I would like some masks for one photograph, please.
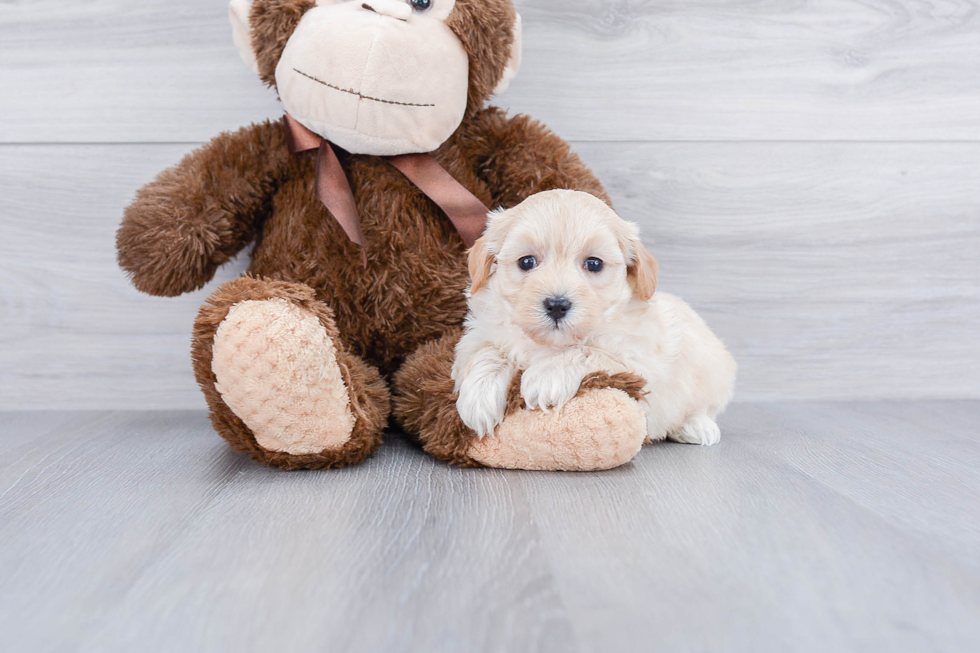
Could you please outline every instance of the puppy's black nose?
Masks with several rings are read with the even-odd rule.
[[[550,297],[544,301],[544,306],[547,313],[556,323],[564,319],[572,306],[572,302],[564,297]]]

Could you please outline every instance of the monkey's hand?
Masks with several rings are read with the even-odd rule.
[[[280,182],[288,163],[288,154],[282,124],[266,122],[221,135],[208,144],[186,156],[178,165],[164,172],[137,193],[136,199],[127,209],[117,236],[118,262],[139,290],[153,295],[174,296],[200,288],[210,281],[218,267],[238,253],[254,239],[271,197]]]

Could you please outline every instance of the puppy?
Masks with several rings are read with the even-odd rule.
[[[583,192],[560,190],[536,194],[511,210],[493,212],[486,232],[469,253],[471,284],[468,295],[469,310],[453,369],[458,411],[464,423],[482,437],[492,434],[503,419],[508,388],[515,373],[522,369],[521,393],[529,410],[559,408],[575,396],[584,377],[591,372],[634,372],[647,381],[644,405],[650,439],[707,445],[718,443],[721,434],[715,419],[733,397],[736,362],[702,319],[680,298],[656,291],[658,264],[641,243],[636,225],[623,220],[600,199]]]

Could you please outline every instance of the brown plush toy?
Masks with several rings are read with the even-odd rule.
[[[521,403],[516,380],[507,416],[494,436],[480,440],[458,419],[450,372],[466,308],[466,250],[484,226],[486,207],[512,207],[533,193],[558,188],[584,190],[608,200],[599,182],[562,140],[525,116],[510,117],[485,103],[511,79],[520,62],[521,22],[509,0],[232,0],[231,13],[236,46],[263,81],[276,89],[289,115],[283,122],[266,122],[221,135],[143,188],[127,211],[118,235],[119,262],[140,291],[172,297],[204,286],[223,263],[254,242],[249,274],[219,287],[201,310],[193,330],[193,368],[210,406],[213,426],[233,447],[260,462],[285,469],[337,467],[363,462],[379,445],[393,405],[388,383],[393,381],[395,418],[435,457],[457,464],[533,469],[606,469],[629,461],[645,440],[645,418],[636,400],[644,383],[636,377],[595,374],[585,380],[578,396],[558,412],[528,411]]]

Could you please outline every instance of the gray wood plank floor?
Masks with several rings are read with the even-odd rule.
[[[288,474],[263,468],[228,450],[211,430],[202,412],[76,412],[0,413],[0,644],[4,651],[664,651],[971,651],[980,648],[980,432],[980,401],[738,404],[722,418],[724,441],[714,449],[668,444],[647,447],[631,465],[602,474],[555,474],[451,469],[427,457],[396,433],[374,458],[356,469]]]

